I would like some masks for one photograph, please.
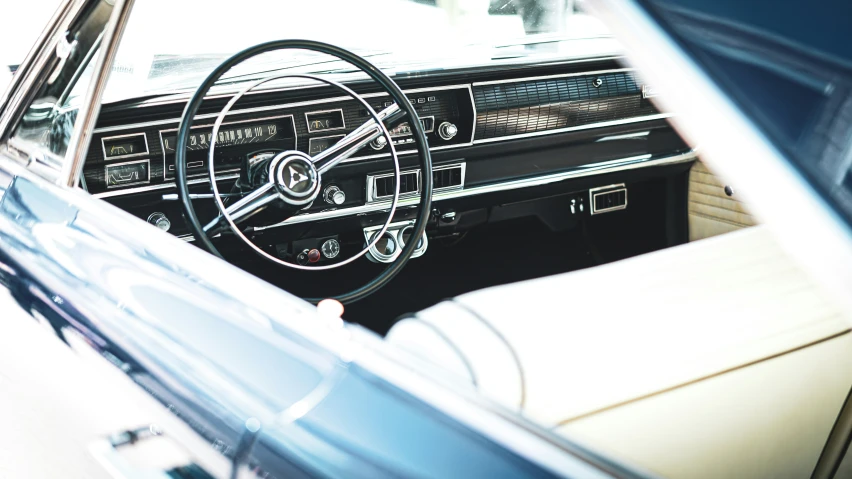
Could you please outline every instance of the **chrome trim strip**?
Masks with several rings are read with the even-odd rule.
[[[589,190],[590,203],[589,207],[590,215],[600,214],[612,211],[622,210],[627,208],[628,198],[627,189],[625,183],[620,183],[594,188]],[[595,198],[601,195],[613,193],[623,191],[625,192],[625,202],[624,204],[598,210],[595,206]]]
[[[697,150],[691,150],[687,152],[659,158],[654,158],[648,154],[592,164],[583,166],[567,171],[530,178],[509,181],[487,185],[468,187],[462,190],[441,191],[433,193],[433,202],[437,201],[546,185],[570,179],[649,167],[670,165],[692,161],[697,158]],[[313,213],[306,213],[292,217],[280,223],[256,229],[261,230],[306,222],[324,220],[353,215],[359,215],[387,211],[390,206],[390,202],[375,202],[360,206],[329,210]],[[399,207],[417,206],[420,198],[414,197],[399,201]]]
[[[129,158],[142,156],[146,156],[149,154],[149,150],[147,138],[147,134],[144,132],[139,133],[135,133],[105,137],[101,137],[101,142],[104,161],[111,161],[119,159]],[[141,153],[135,153],[110,157],[107,155],[105,141],[123,138],[135,137],[142,135],[145,147],[145,152]]]
[[[172,188],[176,187],[174,183],[163,183],[154,185],[110,191],[93,194],[94,198],[105,198],[146,192]],[[238,174],[231,175],[217,176],[215,180],[220,181],[234,180],[239,178]],[[198,184],[209,183],[208,178],[189,179],[188,184],[193,185]]]
[[[609,73],[630,72],[634,71],[634,68],[621,68],[619,69],[601,70],[595,71],[581,72],[562,74],[520,78],[516,79],[498,80],[471,83],[473,87],[497,84],[516,83],[539,80],[583,76]]]
[[[346,128],[345,119],[343,111],[340,107],[336,109],[325,110],[306,112],[304,114],[308,133],[321,133],[329,131],[340,130]],[[342,125],[341,127],[329,128],[317,130],[312,130],[310,124],[309,115],[314,115],[326,113],[339,112]],[[345,97],[351,99],[350,97]],[[294,128],[295,130],[295,123]]]
[[[476,140],[473,144],[487,143],[507,139],[523,138],[529,136],[538,136],[563,132],[626,124],[669,118],[675,116],[672,114],[659,114],[648,116],[586,125],[530,134],[515,135],[510,137],[503,137],[492,139]],[[376,154],[346,159],[342,163],[346,163],[385,158],[390,154]],[[457,145],[447,145],[431,147],[429,151],[438,151],[466,146],[472,146],[472,144],[459,144]],[[113,192],[119,194],[131,194],[141,192],[139,189],[126,189],[119,192]],[[418,152],[411,150],[397,152],[398,156],[415,154]],[[156,185],[160,188],[167,188],[176,186],[173,182]],[[93,195],[96,197],[103,197],[104,192]],[[108,196],[115,196],[114,193]]]
[[[628,139],[645,139],[650,134],[650,130],[644,131],[632,133],[608,136],[597,139],[595,142],[602,142],[619,140]]]
[[[490,138],[474,140],[473,144],[480,144],[522,138],[526,138],[575,131],[607,127],[669,118],[675,115],[669,113],[658,114],[601,122],[549,130]]]
[[[137,160],[119,163],[112,163],[104,165],[104,177],[107,184],[107,189],[114,188],[120,188],[127,185],[146,184],[150,183],[151,178],[151,174],[150,159],[145,159],[141,160]],[[138,164],[140,163],[144,163],[148,165],[148,178],[145,180],[141,180],[136,182],[117,185],[109,186],[108,182],[109,174],[109,170],[113,168],[133,164]]]

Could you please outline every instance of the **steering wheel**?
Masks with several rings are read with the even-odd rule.
[[[326,270],[346,265],[361,257],[381,239],[393,219],[399,196],[400,172],[398,157],[385,122],[394,125],[407,117],[415,141],[421,169],[421,198],[411,237],[419,239],[424,233],[431,209],[432,187],[432,170],[431,157],[423,128],[415,110],[397,84],[364,58],[334,45],[308,40],[280,40],[260,44],[233,55],[213,70],[195,92],[183,112],[176,138],[175,167],[178,196],[186,221],[198,243],[213,254],[224,259],[211,240],[225,224],[238,237],[263,258],[283,266],[301,270]],[[320,192],[323,174],[380,136],[386,137],[394,163],[394,193],[387,219],[379,233],[375,235],[360,253],[343,261],[324,266],[309,266],[290,263],[268,253],[248,239],[238,225],[251,218],[268,217],[280,222],[310,206]],[[287,77],[310,79],[338,88],[362,105],[372,118],[328,148],[312,157],[300,151],[292,150],[256,157],[243,162],[240,177],[240,199],[226,206],[215,179],[214,154],[218,132],[223,120],[235,103],[247,93],[262,84]],[[231,99],[217,116],[210,141],[208,168],[213,196],[220,214],[204,227],[198,218],[190,197],[187,178],[187,146],[193,120],[205,96],[222,75],[239,63],[266,52],[284,49],[302,49],[328,54],[349,63],[365,72],[389,94],[395,103],[378,113],[359,95],[342,84],[316,76],[303,74],[287,74],[271,76],[250,84]],[[396,260],[388,265],[379,275],[360,288],[332,298],[346,304],[362,299],[378,290],[399,273],[417,248],[417,240],[406,243]],[[322,299],[303,298],[314,303]]]

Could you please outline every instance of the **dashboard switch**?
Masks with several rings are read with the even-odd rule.
[[[154,212],[147,218],[147,222],[151,224],[164,231],[168,231],[171,225],[170,221],[164,213],[158,212]]]
[[[438,128],[438,135],[443,139],[448,141],[454,138],[458,134],[458,129],[456,125],[452,123],[448,122],[442,122]]]
[[[308,264],[309,262],[308,256],[310,251],[306,249],[305,249],[296,256],[296,260],[298,264],[304,266]]]
[[[345,192],[337,186],[333,185],[328,185],[325,189],[323,193],[323,197],[326,203],[336,205],[340,205],[344,203],[346,199]]]
[[[387,139],[383,136],[379,136],[374,140],[370,143],[370,147],[374,149],[375,150],[380,150],[384,148],[387,144]]]

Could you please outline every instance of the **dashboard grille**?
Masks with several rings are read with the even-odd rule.
[[[656,114],[656,110],[651,103],[642,98],[641,88],[631,72],[615,72],[603,74],[542,79],[479,85],[475,85],[473,91],[477,114],[475,139],[479,140],[542,132],[570,127]]]

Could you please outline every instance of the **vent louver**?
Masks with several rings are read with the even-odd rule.
[[[392,197],[394,193],[394,176],[375,177],[375,183],[374,198],[376,199],[388,197]],[[400,195],[408,193],[413,193],[419,191],[419,172],[407,172],[400,175],[400,186],[399,191]]]
[[[441,191],[463,189],[465,178],[465,163],[439,166],[433,169],[433,191]],[[368,202],[372,201],[387,200],[393,196],[394,180],[394,174],[367,175],[367,184]],[[420,170],[401,171],[400,180],[400,196],[411,196],[419,194],[421,188]]]
[[[433,189],[438,190],[436,189],[455,187],[462,185],[462,170],[461,166],[455,166],[453,167],[433,171]]]
[[[590,200],[592,207],[591,215],[619,210],[626,209],[627,205],[627,188],[622,184],[597,188],[590,190]]]

